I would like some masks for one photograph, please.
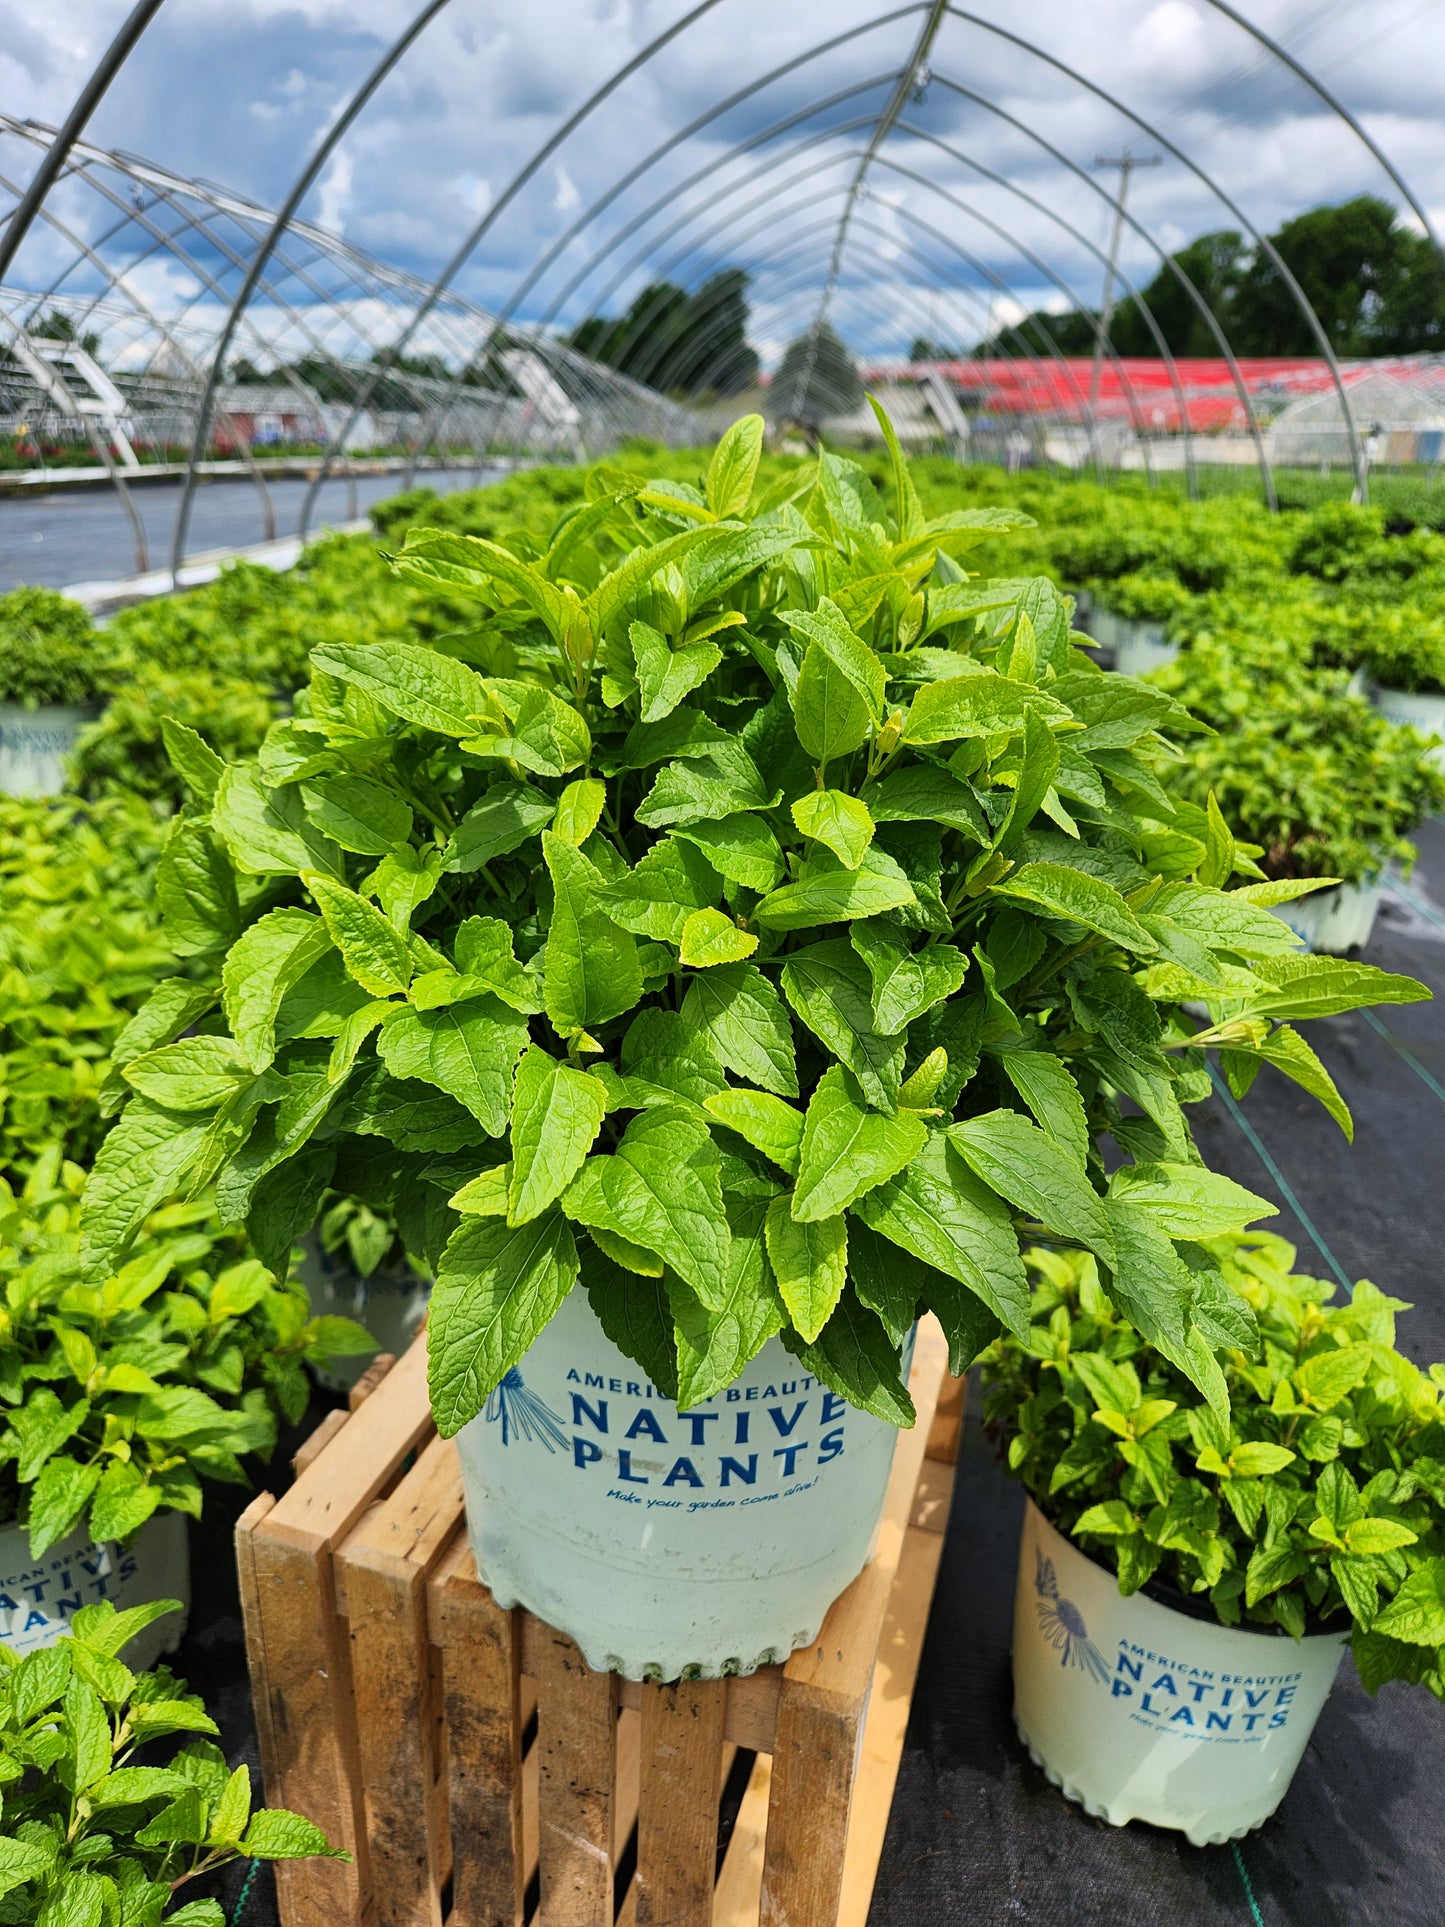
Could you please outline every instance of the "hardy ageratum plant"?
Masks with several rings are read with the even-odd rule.
[[[1229,889],[1234,843],[1215,809],[1204,840],[1172,834],[1157,758],[1199,725],[1162,690],[1100,673],[1071,641],[1068,604],[1048,581],[974,579],[955,559],[1026,519],[998,509],[924,517],[897,447],[888,507],[854,463],[827,453],[754,501],[762,422],[750,417],[723,438],[699,487],[595,472],[544,550],[426,531],[398,559],[404,577],[478,604],[477,625],[440,643],[329,643],[313,652],[311,688],[251,762],[225,766],[190,730],[171,730],[171,750],[194,801],[172,830],[158,885],[167,926],[198,980],[160,993],[130,1030],[129,1101],[87,1187],[86,1258],[104,1269],[167,1193],[209,1184],[277,1270],[329,1191],[393,1211],[408,1248],[437,1272],[429,1336],[433,1408],[448,1435],[470,1419],[580,1281],[610,1338],[684,1406],[717,1394],[776,1332],[823,1382],[869,1412],[910,1421],[897,1348],[921,1307],[937,1312],[960,1368],[1002,1328],[1025,1334],[1030,1301],[1019,1241],[1045,1230],[1094,1252],[1122,1313],[1189,1376],[1213,1386],[1222,1281],[1198,1240],[1242,1224],[1265,1207],[1197,1162],[1181,1105],[1207,1093],[1206,1048],[1274,1064],[1342,1110],[1325,1070],[1289,1020],[1427,992],[1364,966],[1302,956],[1268,906],[1312,887],[1291,882]],[[1107,1177],[1096,1145],[1108,1130],[1132,1160]]]

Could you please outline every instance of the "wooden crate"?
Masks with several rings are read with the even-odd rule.
[[[283,1927],[516,1927],[529,1918],[556,1927],[860,1927],[869,1909],[949,1510],[964,1385],[948,1376],[944,1337],[931,1317],[920,1330],[910,1380],[920,1422],[898,1440],[875,1559],[832,1607],[815,1644],[747,1678],[657,1686],[590,1671],[573,1642],[523,1610],[501,1611],[477,1577],[466,1535],[456,1446],[436,1436],[426,1399],[424,1339],[357,1389],[351,1416],[336,1413],[298,1459],[298,1480],[280,1502],[261,1494],[236,1529],[242,1600],[267,1799],[313,1818],[354,1859],[276,1865]],[[720,1849],[720,1808],[736,1816]]]

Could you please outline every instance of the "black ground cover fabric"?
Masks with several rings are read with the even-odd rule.
[[[1426,1694],[1394,1685],[1370,1701],[1347,1662],[1290,1792],[1274,1820],[1234,1848],[1193,1849],[1179,1836],[1137,1824],[1116,1830],[1072,1807],[1029,1760],[1011,1726],[1009,1652],[1021,1493],[994,1468],[974,1413],[967,1428],[952,1516],[869,1927],[1201,1927],[1441,1927],[1445,1920],[1445,1708]],[[1273,1072],[1263,1072],[1241,1111],[1268,1161],[1218,1098],[1194,1113],[1206,1160],[1281,1206],[1270,1226],[1299,1244],[1301,1267],[1322,1276],[1366,1277],[1417,1306],[1400,1320],[1402,1347],[1422,1364],[1445,1357],[1445,1004],[1425,1004],[1330,1020],[1309,1030],[1357,1118],[1353,1148],[1319,1108]],[[208,1700],[232,1765],[246,1759],[260,1782],[230,1535],[244,1495],[215,1492],[192,1538],[195,1596],[190,1632],[174,1664]],[[1388,893],[1367,961],[1422,977],[1445,1000],[1445,822],[1421,833],[1421,864],[1409,884]],[[270,1872],[263,1869],[234,1917],[247,1869],[240,1866],[214,1889],[240,1927],[279,1927]],[[266,1484],[280,1491],[290,1443]]]

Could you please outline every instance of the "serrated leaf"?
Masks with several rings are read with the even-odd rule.
[[[661,1255],[710,1306],[718,1305],[726,1289],[730,1235],[721,1195],[719,1154],[707,1127],[678,1109],[665,1107],[641,1113],[630,1122],[613,1155],[590,1156],[561,1198],[563,1211],[577,1222],[611,1231]]]
[[[817,1338],[841,1297],[847,1276],[847,1229],[842,1214],[804,1223],[793,1219],[788,1193],[770,1201],[764,1221],[767,1253],[779,1291],[795,1329],[808,1343]]]
[[[642,996],[642,974],[634,939],[605,916],[597,901],[602,882],[599,872],[581,852],[550,831],[543,833],[543,853],[554,887],[554,907],[547,941],[544,986],[547,1015],[562,1037],[592,1030],[635,1006]]]
[[[887,923],[875,924],[865,920],[853,923],[849,941],[867,965],[871,977],[874,1026],[881,1035],[890,1036],[902,1032],[917,1016],[954,995],[968,975],[968,959],[952,944],[931,944],[911,954],[904,936]]]
[[[823,844],[850,871],[857,870],[873,838],[873,820],[864,804],[851,795],[835,790],[814,790],[792,803],[791,812],[795,825],[802,834]]]
[[[230,1039],[193,1036],[135,1058],[124,1070],[125,1081],[142,1095],[174,1111],[186,1113],[215,1110],[253,1081],[253,1071],[238,1057]]]
[[[1110,1225],[1101,1201],[1076,1160],[1040,1128],[1014,1111],[998,1110],[948,1127],[947,1138],[981,1180],[1006,1200],[1040,1220],[1047,1229],[1068,1240],[1084,1245],[1111,1265],[1116,1251]]]
[[[899,1350],[877,1316],[857,1299],[856,1293],[846,1290],[815,1342],[791,1348],[826,1386],[857,1408],[897,1427],[911,1426],[916,1418],[915,1408],[900,1372]]]
[[[396,1078],[418,1079],[448,1094],[462,1104],[493,1138],[506,1131],[513,1068],[528,1039],[526,1019],[488,994],[439,1009],[422,1011],[401,1007],[388,1017],[377,1037],[377,1054]]]
[[[810,1223],[840,1213],[865,1193],[898,1173],[919,1152],[929,1135],[922,1119],[903,1113],[890,1117],[867,1108],[854,1096],[847,1073],[835,1065],[823,1075],[808,1106],[800,1144],[796,1183],[791,1206],[794,1219]]]
[[[1276,1207],[1224,1176],[1193,1164],[1152,1163],[1121,1167],[1110,1179],[1110,1196],[1145,1214],[1156,1228],[1171,1237],[1203,1239],[1242,1229],[1259,1218],[1277,1215]]]
[[[765,1231],[768,1199],[750,1198],[728,1203],[732,1236],[727,1284],[718,1307],[709,1309],[684,1285],[669,1276],[667,1290],[674,1328],[678,1375],[678,1403],[684,1410],[714,1397],[734,1381],[770,1338],[783,1328],[787,1315],[766,1254]]]
[[[396,791],[368,777],[349,772],[315,777],[299,786],[306,815],[314,827],[346,851],[385,857],[395,846],[405,844],[412,831],[412,809]]]
[[[758,946],[758,939],[754,934],[744,931],[722,910],[707,908],[692,913],[685,922],[680,937],[679,961],[686,967],[700,969],[738,963],[751,956]]]
[[[508,1222],[515,1227],[538,1215],[560,1196],[577,1172],[594,1143],[608,1108],[606,1088],[598,1079],[555,1060],[534,1045],[526,1048],[516,1068],[511,1127],[512,1160],[506,1207]]]
[[[255,1814],[241,1843],[242,1854],[257,1859],[271,1860],[323,1856],[348,1858],[342,1850],[331,1848],[322,1830],[309,1820],[281,1809],[265,1809]]]
[[[274,1055],[276,1019],[284,997],[333,945],[331,932],[323,919],[298,909],[275,909],[247,928],[231,948],[222,969],[222,999],[232,1036],[254,1070],[265,1069]]]
[[[716,822],[696,822],[677,826],[675,835],[700,849],[713,869],[728,880],[764,894],[773,888],[784,873],[783,856],[776,837],[760,817],[750,814],[732,814]]]
[[[1086,1163],[1091,1139],[1080,1090],[1068,1066],[1049,1050],[1010,1050],[999,1052],[996,1060],[1039,1124],[1082,1168]]]
[[[798,1095],[792,1028],[781,1000],[771,981],[756,966],[740,962],[719,966],[694,979],[682,1004],[681,1017],[692,1033],[706,1041],[719,1062],[739,1076],[783,1097]]]
[[[702,639],[673,649],[664,635],[647,623],[634,621],[628,629],[640,693],[640,720],[645,724],[659,721],[670,715],[693,690],[701,686],[722,661],[722,651],[712,640]]]
[[[405,994],[414,971],[413,959],[404,936],[370,903],[331,878],[308,871],[303,879],[318,905],[325,927],[342,956],[350,976],[375,998]]]
[[[1241,1014],[1290,1019],[1313,1018],[1337,1014],[1365,1006],[1409,1003],[1430,999],[1431,991],[1418,980],[1347,960],[1314,955],[1261,958],[1252,965],[1255,974],[1274,986],[1273,990],[1251,996]]]
[[[1445,1646],[1445,1558],[1434,1557],[1426,1561],[1408,1577],[1375,1621],[1371,1631],[1409,1645],[1432,1647]]]
[[[876,822],[932,821],[968,836],[981,845],[993,841],[981,807],[969,786],[942,768],[922,763],[888,774],[879,783],[866,786],[861,796]]]
[[[821,1043],[857,1077],[869,1102],[891,1114],[896,1109],[904,1052],[903,1038],[880,1035],[874,1027],[871,978],[867,968],[845,940],[832,940],[795,952],[787,959],[782,972],[783,992],[796,1014]]]
[[[765,424],[762,415],[749,414],[736,421],[720,439],[710,459],[706,480],[706,498],[709,509],[720,519],[742,516],[751,496],[762,452]]]
[[[252,766],[230,764],[220,778],[210,821],[225,843],[237,868],[248,874],[294,876],[318,870],[335,877],[343,873],[343,861],[339,847],[306,819],[299,795],[292,789],[267,790]]]
[[[1022,731],[1028,716],[1035,713],[1043,722],[1068,720],[1068,711],[1056,699],[1034,684],[1014,681],[990,671],[925,684],[912,699],[902,735],[906,743],[924,745]]]
[[[704,1098],[704,1107],[725,1126],[737,1133],[790,1174],[796,1172],[804,1121],[803,1114],[770,1093],[745,1090],[729,1090]]]
[[[575,847],[580,847],[596,827],[605,808],[606,786],[600,779],[590,777],[577,780],[567,785],[559,799],[552,826],[556,833]]]
[[[384,644],[325,644],[311,651],[313,665],[362,689],[392,714],[453,739],[474,735],[478,718],[488,711],[488,695],[485,681],[472,669],[453,658],[414,644],[391,641]]]
[[[606,882],[597,892],[598,907],[615,923],[634,934],[677,944],[688,918],[695,912],[715,906],[721,891],[717,871],[691,843],[671,834],[656,842],[634,869]]]
[[[560,1306],[578,1276],[578,1261],[572,1232],[560,1212],[553,1210],[517,1228],[491,1218],[467,1218],[453,1233],[442,1256],[431,1298],[428,1325],[429,1384],[433,1411],[441,1435],[449,1438],[480,1411],[491,1391],[526,1352]]]
[[[660,1260],[653,1275],[640,1277],[632,1267],[623,1267],[590,1242],[582,1248],[582,1280],[603,1332],[625,1355],[643,1366],[652,1384],[664,1397],[676,1400],[679,1395],[678,1362],[668,1285],[663,1284]],[[675,1279],[670,1281],[672,1288],[687,1291]]]
[[[944,1137],[933,1132],[919,1154],[901,1174],[859,1200],[852,1208],[866,1225],[972,1292],[1015,1334],[1022,1338],[1028,1329],[1028,1287],[1011,1217],[1002,1201],[975,1177]]]
[[[1052,916],[1081,925],[1138,954],[1151,955],[1159,949],[1155,940],[1134,915],[1118,891],[1101,878],[1051,862],[1029,862],[992,887],[991,894],[1035,906]]]
[[[525,782],[503,781],[490,788],[457,824],[446,847],[443,869],[452,873],[471,873],[498,856],[510,854],[546,828],[553,820],[557,807],[554,800]]]

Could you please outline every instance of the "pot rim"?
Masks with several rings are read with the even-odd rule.
[[[1297,1643],[1286,1629],[1278,1625],[1267,1626],[1254,1622],[1227,1625],[1203,1595],[1181,1593],[1163,1581],[1149,1579],[1132,1595],[1119,1592],[1120,1599],[1126,1599],[1141,1595],[1179,1616],[1214,1626],[1224,1632],[1270,1639],[1284,1639]],[[1082,1546],[1037,1503],[1032,1494],[1026,1493],[1026,1501],[1040,1517],[1073,1551],[1117,1583],[1117,1570]],[[1348,1637],[1353,1622],[1342,1625],[1322,1621],[1307,1612],[1303,1639]]]

